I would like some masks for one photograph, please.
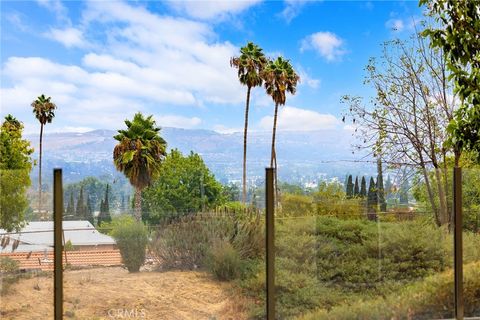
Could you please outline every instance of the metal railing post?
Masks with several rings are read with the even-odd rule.
[[[266,168],[266,215],[265,219],[266,223],[266,308],[267,320],[275,320],[275,291],[274,262],[275,258],[274,247],[274,218],[275,198],[274,181],[275,169],[271,168]]]
[[[454,273],[455,295],[455,318],[458,320],[464,320],[464,309],[463,286],[463,239],[462,234],[463,228],[462,195],[462,169],[458,167],[454,167],[454,197],[453,201],[454,207]]]
[[[54,223],[54,320],[61,320],[63,317],[63,265],[62,261],[63,241],[63,228],[62,223],[63,207],[63,196],[62,173],[62,169],[54,169],[54,211],[53,215]]]

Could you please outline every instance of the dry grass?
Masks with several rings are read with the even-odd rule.
[[[129,273],[120,267],[83,270],[69,270],[65,272],[64,289],[64,319],[125,319],[176,319],[205,319],[210,320],[217,319],[246,319],[244,308],[238,306],[229,284],[216,281],[206,273],[193,271],[183,272],[178,271]],[[39,278],[23,279],[13,286],[11,291],[8,295],[1,297],[0,306],[0,319],[53,319],[53,277],[41,277]],[[129,318],[123,313],[125,309],[128,313]]]

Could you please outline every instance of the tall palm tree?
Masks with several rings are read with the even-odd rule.
[[[40,126],[39,151],[39,201],[38,208],[40,215],[42,211],[42,151],[43,129],[47,123],[51,123],[55,115],[54,111],[58,107],[51,101],[51,97],[47,97],[43,94],[31,103],[32,109],[33,107],[33,112],[36,118],[40,123],[41,127]]]
[[[270,166],[276,169],[277,167],[275,145],[277,123],[278,107],[281,105],[285,105],[286,101],[286,93],[295,94],[297,84],[300,80],[300,78],[295,71],[289,61],[279,56],[275,61],[269,61],[262,73],[262,77],[265,82],[265,87],[267,94],[271,96],[275,104],[273,128],[272,133],[271,156],[271,161]],[[275,170],[275,185],[277,185],[277,170]],[[275,188],[276,192],[278,196],[277,186]]]
[[[245,205],[247,192],[246,181],[246,168],[247,146],[248,116],[249,112],[250,97],[251,89],[254,87],[263,85],[263,80],[261,76],[264,67],[267,62],[267,60],[260,47],[249,41],[248,44],[240,49],[240,56],[231,58],[230,62],[231,66],[238,69],[238,77],[241,84],[247,86],[247,91],[245,111],[244,137],[243,152],[243,164],[242,187],[242,201]]]
[[[134,214],[137,221],[141,221],[141,210],[142,190],[151,184],[152,180],[160,174],[160,166],[166,154],[166,141],[159,135],[160,127],[157,127],[152,115],[145,117],[139,112],[134,115],[133,121],[124,120],[128,130],[118,130],[118,134],[113,137],[119,142],[113,150],[113,158],[115,166],[117,170],[123,172],[135,189],[135,209]]]

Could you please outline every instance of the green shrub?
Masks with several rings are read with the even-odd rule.
[[[145,253],[148,240],[147,231],[143,223],[132,221],[121,224],[116,224],[111,233],[112,236],[115,240],[121,254],[123,263],[127,268],[129,272],[138,272],[145,260]]]
[[[329,312],[326,310],[319,310],[299,318],[303,320],[318,319],[332,319],[337,320],[350,319],[438,319],[453,318],[454,303],[453,276],[453,271],[447,271],[442,273],[433,275],[421,280],[383,298],[367,300],[362,299],[351,304],[343,304],[334,308]],[[464,286],[465,316],[478,316],[480,313],[480,263],[477,262],[466,265],[464,269]]]
[[[315,211],[315,205],[313,201],[313,197],[305,195],[297,194],[293,194],[287,193],[282,195],[281,202],[281,210],[278,210],[277,216],[286,216],[290,217],[295,216],[300,217],[305,216],[309,216],[314,215]]]
[[[227,281],[231,280],[236,279],[240,276],[241,270],[241,266],[242,262],[239,254],[232,245],[231,243],[224,241],[217,241],[212,247],[209,251],[209,256],[207,262],[207,266],[210,272],[217,278],[222,281]]]
[[[0,260],[0,273],[16,273],[19,269],[19,262],[15,260],[8,257],[1,257]]]
[[[317,222],[317,239],[318,243],[317,256],[318,277],[321,281],[331,285],[336,285],[357,290],[374,289],[382,285],[386,282],[399,282],[412,281],[436,272],[444,270],[448,263],[448,255],[444,248],[444,237],[441,230],[418,222],[384,223],[378,225],[374,222],[356,220],[344,221],[332,218],[320,218]]]

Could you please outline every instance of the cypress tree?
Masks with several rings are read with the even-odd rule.
[[[409,187],[409,183],[407,179],[404,179],[400,187],[399,194],[399,203],[402,204],[407,204],[409,203],[408,194]]]
[[[109,186],[107,183],[106,189],[104,203],[105,208],[105,212],[108,216],[110,215],[109,210]]]
[[[346,194],[347,198],[352,198],[353,196],[354,186],[352,180],[352,175],[349,175],[346,190]]]
[[[383,176],[382,161],[380,157],[378,157],[377,160],[377,199],[378,203],[380,206],[380,211],[385,213],[387,206],[385,199],[384,189]]]
[[[374,210],[378,203],[378,199],[377,195],[376,184],[372,176],[370,179],[368,192],[367,203],[368,208]]]
[[[359,190],[358,175],[355,180],[354,189],[354,197],[358,197],[359,195]]]
[[[362,198],[366,198],[367,196],[366,180],[364,176],[362,176],[361,184],[360,195]]]
[[[88,196],[87,194],[87,201],[86,216],[86,220],[88,220],[93,226],[94,224],[94,219],[93,208],[92,201],[89,194]]]
[[[107,183],[107,186],[105,194],[105,199],[101,200],[100,208],[100,212],[98,218],[97,217],[98,222],[97,222],[99,226],[102,222],[109,222],[112,220],[109,211],[109,200],[108,202],[109,194],[109,186]]]
[[[380,174],[377,178],[377,187],[376,185],[377,191],[377,195],[378,203],[380,206],[380,210],[381,212],[385,212],[387,208],[387,205],[385,199],[384,193],[383,180],[381,175]]]
[[[85,220],[86,218],[86,209],[85,202],[83,194],[83,185],[80,190],[80,194],[78,199],[75,213],[75,219],[81,220]]]
[[[390,199],[392,190],[392,184],[389,174],[385,183],[385,195],[386,199]]]
[[[72,220],[75,214],[74,200],[73,193],[72,191],[70,194],[70,198],[66,209],[65,216],[65,220]]]

